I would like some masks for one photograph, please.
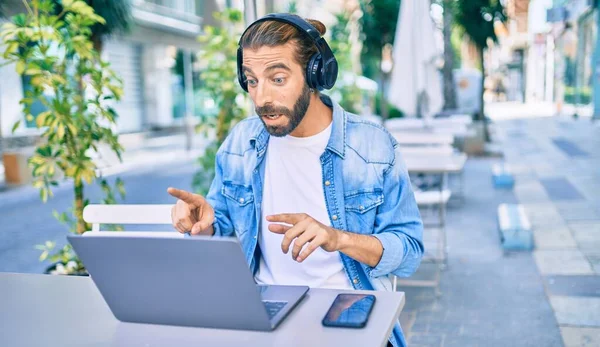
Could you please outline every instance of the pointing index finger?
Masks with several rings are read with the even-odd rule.
[[[170,187],[167,191],[170,195],[187,203],[196,207],[200,206],[204,200],[204,198],[199,195],[193,194],[186,191]]]

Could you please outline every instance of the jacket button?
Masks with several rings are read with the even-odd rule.
[[[359,281],[356,277],[353,281],[354,284],[358,284]]]
[[[332,218],[334,221],[338,219],[337,215],[333,215]]]
[[[362,210],[360,211],[364,210],[364,206],[360,205],[359,208],[359,210]]]
[[[244,198],[240,198],[239,201],[240,203],[244,203],[245,199],[244,201]]]
[[[329,180],[328,180],[323,183],[327,186],[331,186],[329,185],[331,184]]]

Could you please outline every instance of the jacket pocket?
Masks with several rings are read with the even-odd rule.
[[[237,235],[239,236],[247,232],[250,225],[252,224],[254,216],[254,200],[253,191],[251,186],[238,184],[228,181],[224,181],[222,187],[221,193],[226,199],[231,220]]]
[[[363,234],[372,234],[373,232],[377,208],[377,207],[383,203],[384,198],[382,189],[375,188],[373,189],[365,189],[358,191],[350,192],[345,195],[344,199],[346,215],[348,229],[351,231]]]

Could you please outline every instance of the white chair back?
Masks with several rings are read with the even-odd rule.
[[[160,224],[171,225],[171,209],[174,205],[164,204],[128,205],[124,204],[118,205],[107,205],[93,204],[85,207],[83,214],[84,221],[92,224],[92,231],[100,231],[100,224]]]

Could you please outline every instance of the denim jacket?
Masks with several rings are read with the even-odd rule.
[[[423,227],[406,168],[401,158],[398,145],[392,136],[382,127],[345,111],[327,96],[322,96],[322,100],[333,109],[332,132],[324,153],[320,157],[322,168],[325,200],[332,227],[345,231],[374,236],[379,239],[383,247],[382,257],[375,267],[360,263],[342,253],[341,258],[348,276],[355,289],[364,290],[391,290],[390,273],[403,278],[409,276],[419,267],[423,252],[422,233]],[[257,116],[242,121],[235,126],[217,153],[215,175],[206,199],[215,209],[214,235],[231,236],[236,235],[240,242],[251,271],[257,273],[260,251],[258,244],[265,165],[265,156],[270,136]],[[404,346],[405,342],[400,326],[396,324],[389,341],[395,346]]]

